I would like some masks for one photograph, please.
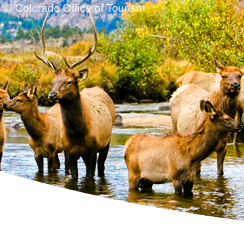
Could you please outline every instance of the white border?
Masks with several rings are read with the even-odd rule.
[[[37,244],[40,243],[70,243],[74,241],[77,243],[136,243],[215,243],[243,243],[243,238],[244,222],[242,221],[203,216],[129,203],[105,198],[69,190],[41,183],[0,172],[0,207],[1,211],[0,218],[0,242],[4,244],[13,243]]]

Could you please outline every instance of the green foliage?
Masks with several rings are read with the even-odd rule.
[[[244,28],[244,11],[243,7],[238,0],[215,0],[217,1],[207,0],[204,1],[200,0],[181,0],[177,1],[171,0],[160,1],[155,4],[148,2],[144,4],[146,11],[139,13],[130,13],[124,15],[124,19],[130,24],[132,28],[148,28],[150,33],[169,37],[165,39],[164,46],[164,51],[163,55],[174,59],[183,58],[195,64],[200,68],[206,71],[216,71],[212,60],[216,58],[224,64],[229,65],[241,66],[244,64],[243,49],[243,37],[242,33]]]
[[[64,41],[64,46],[68,45],[68,40],[69,38],[76,39],[81,39],[83,35],[82,31],[77,27],[71,28],[70,26],[66,25],[62,28],[60,28],[60,26],[53,27],[49,27],[44,30],[45,39],[52,38],[56,39],[62,37],[67,41],[65,43]],[[34,42],[38,42],[40,39],[41,31],[40,27],[35,27],[37,28],[27,30],[25,33],[22,28],[18,28],[18,29],[15,40],[24,39],[31,40]]]
[[[25,36],[25,35],[24,31],[20,28],[19,27],[16,35],[15,40],[23,39]]]
[[[3,44],[9,41],[8,40],[6,37],[6,36],[1,36],[0,39],[0,43]]]
[[[12,31],[12,30],[16,29],[16,30],[21,28],[23,30],[28,30],[33,29],[37,27],[41,27],[42,25],[42,21],[44,20],[39,20],[32,18],[28,18],[28,19],[20,17],[17,17],[13,15],[11,15],[7,13],[0,12],[0,21],[3,25],[1,29],[1,36],[5,36],[8,40],[12,40],[14,39],[14,35]]]
[[[139,98],[147,98],[152,97],[156,99],[161,99],[165,98],[165,93],[161,93],[157,92],[159,87],[162,86],[159,74],[157,72],[156,64],[159,60],[161,54],[157,51],[157,47],[154,43],[154,40],[150,37],[141,38],[137,36],[136,31],[130,28],[130,26],[125,24],[119,29],[111,34],[108,38],[104,37],[102,42],[101,49],[107,59],[118,67],[119,80],[117,86],[117,91],[123,99],[129,92]]]

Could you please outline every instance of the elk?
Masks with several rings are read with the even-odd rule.
[[[39,173],[42,173],[44,168],[43,159],[47,157],[48,163],[48,171],[51,172],[61,167],[59,162],[58,153],[64,151],[60,133],[62,125],[62,121],[61,114],[60,105],[56,104],[47,111],[43,113],[39,112],[37,103],[36,94],[37,88],[34,84],[30,89],[25,83],[24,91],[17,96],[11,100],[3,104],[3,108],[8,111],[13,111],[20,114],[25,127],[29,135],[29,144],[33,150],[35,154],[35,158],[38,168]],[[66,166],[66,173],[68,173],[68,169]]]
[[[151,189],[153,184],[160,184],[169,182],[173,182],[175,193],[180,194],[184,191],[184,194],[192,194],[192,190],[194,181],[195,174],[200,162],[212,153],[223,133],[237,131],[241,129],[242,125],[230,117],[221,110],[215,109],[209,101],[201,100],[200,103],[200,109],[203,111],[204,119],[202,123],[199,127],[193,134],[185,135],[177,134],[162,136],[156,136],[148,134],[143,134],[139,133],[134,135],[128,139],[125,145],[125,152],[124,156],[128,171],[129,189]]]
[[[206,99],[210,101],[217,108],[222,110],[232,118],[234,118],[237,109],[238,101],[238,97],[240,90],[240,83],[244,70],[243,68],[238,68],[230,66],[224,66],[215,59],[215,64],[219,72],[221,77],[220,84],[220,88],[218,92],[208,92],[202,89],[197,85],[193,84],[183,85],[177,89],[170,100],[170,106],[173,131],[182,133],[183,132],[192,133],[202,122],[204,118],[199,108],[198,104],[201,99]],[[219,176],[223,175],[223,164],[227,149],[228,133],[223,133],[222,137],[215,149],[217,153],[217,162],[218,174]]]
[[[191,71],[187,72],[182,76],[177,79],[176,83],[177,83],[180,85],[178,86],[190,84],[195,84],[202,88],[203,89],[209,92],[217,92],[220,90],[220,86],[221,76],[219,73],[206,73],[202,71]]]
[[[178,78],[176,82],[181,86],[182,85],[191,84],[195,84],[202,88],[203,89],[209,92],[218,92],[220,89],[220,85],[221,77],[220,73],[207,73],[200,71],[189,71],[182,76]],[[240,92],[238,99],[238,103],[235,118],[237,121],[241,122],[242,115],[244,110],[244,93],[243,89],[244,89],[243,85],[241,85]],[[236,146],[238,142],[238,133],[234,133],[234,137],[233,141]],[[240,80],[243,81],[243,78]],[[241,70],[244,68],[240,68]]]
[[[1,164],[3,152],[4,144],[5,144],[6,134],[5,125],[3,115],[3,104],[8,101],[10,100],[10,98],[7,92],[8,84],[8,80],[0,89],[0,171],[1,169]]]
[[[49,94],[49,99],[56,100],[60,103],[63,124],[62,131],[62,135],[64,146],[72,177],[72,179],[77,180],[78,178],[78,172],[77,161],[81,156],[86,166],[86,176],[89,178],[93,178],[95,173],[96,163],[98,164],[98,175],[103,178],[105,168],[104,163],[106,159],[109,148],[110,140],[115,117],[115,108],[112,100],[107,93],[100,88],[96,87],[84,89],[79,93],[79,83],[85,80],[88,75],[88,70],[84,69],[77,72],[72,69],[83,63],[95,52],[97,44],[97,34],[94,21],[90,12],[89,12],[94,32],[94,37],[95,41],[93,47],[85,57],[71,65],[63,58],[68,68],[63,69],[54,67],[56,66],[44,57],[45,51],[45,44],[43,31],[47,17],[45,19],[42,28],[42,38],[43,56],[39,57],[36,53],[36,56],[48,66],[52,68],[55,75],[53,82],[53,88]],[[99,157],[97,161],[97,153],[99,153]]]

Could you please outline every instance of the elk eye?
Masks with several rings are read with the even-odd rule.
[[[17,102],[21,101],[21,99],[16,99]]]
[[[222,76],[223,80],[224,79],[228,77],[225,75]]]
[[[229,119],[227,118],[223,119],[226,121],[229,121]]]
[[[68,79],[67,84],[71,84],[72,82],[73,81],[69,80]]]
[[[3,98],[1,97],[0,97],[1,100]]]

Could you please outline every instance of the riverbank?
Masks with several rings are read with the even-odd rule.
[[[154,128],[161,127],[166,127],[167,129],[171,129],[171,122],[169,104],[168,102],[162,102],[160,103],[132,103],[116,104],[115,107],[116,111],[116,115],[115,126],[132,127],[150,127]]]

